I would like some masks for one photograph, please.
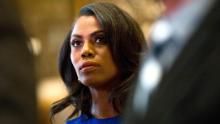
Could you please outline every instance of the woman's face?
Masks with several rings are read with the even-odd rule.
[[[97,87],[104,86],[108,86],[108,82],[111,83],[110,81],[114,80],[118,74],[118,70],[112,58],[112,55],[107,45],[107,41],[106,40],[105,35],[99,24],[97,20],[94,16],[82,16],[80,17],[79,17],[74,26],[71,36],[70,45],[71,43],[71,53],[70,55],[72,63],[76,71],[78,78],[84,85],[88,86]]]

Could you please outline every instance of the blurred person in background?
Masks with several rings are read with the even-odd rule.
[[[81,8],[79,15],[63,44],[60,54],[59,63],[59,70],[62,78],[68,90],[69,94],[67,97],[53,104],[51,112],[52,114],[52,119],[53,123],[80,124],[116,124],[120,123],[121,117],[127,97],[127,95],[131,88],[133,80],[138,70],[141,55],[148,49],[142,32],[139,26],[133,18],[125,12],[113,4],[102,2],[95,3],[89,4]],[[66,111],[64,110],[69,107],[68,115],[62,115],[62,111]],[[66,120],[56,120],[60,116],[66,116]]]
[[[164,14],[155,24],[153,30],[152,28],[151,41],[152,47],[142,63],[135,88],[126,110],[123,123],[128,124],[196,124],[194,123],[205,124],[220,123],[218,112],[220,111],[220,79],[219,75],[220,69],[220,59],[219,55],[220,51],[220,13],[220,0],[164,0],[166,10]]]
[[[28,42],[29,38],[26,33],[21,23],[18,12],[16,8],[15,2],[11,0],[1,0],[0,3],[0,124],[37,124],[36,113],[36,107],[35,86],[35,82],[33,58],[33,55],[28,47]]]

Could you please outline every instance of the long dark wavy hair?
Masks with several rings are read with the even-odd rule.
[[[102,28],[104,32],[107,39],[107,44],[109,48],[112,55],[113,59],[119,71],[120,76],[120,83],[116,83],[110,94],[109,99],[112,103],[114,108],[117,112],[121,113],[124,107],[129,90],[130,91],[132,84],[131,80],[134,76],[138,70],[140,63],[140,58],[142,54],[147,48],[144,36],[139,26],[135,20],[124,11],[119,8],[113,4],[104,2],[97,2],[95,3],[89,4],[81,8],[79,16],[92,16],[96,17]],[[62,46],[59,58],[59,71],[62,78],[68,90],[69,95],[63,99],[53,104],[51,110],[51,117],[62,110],[69,105],[74,105],[75,109],[69,117],[71,117],[80,111],[82,113],[91,116],[91,105],[92,101],[90,92],[88,88],[78,81],[78,78],[71,62],[70,55],[71,50],[70,45],[70,37],[72,29],[68,34]]]

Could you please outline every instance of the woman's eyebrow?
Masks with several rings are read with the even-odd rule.
[[[98,34],[104,34],[104,31],[102,30],[98,30],[92,33],[91,34],[92,37],[97,35]]]
[[[98,34],[104,34],[104,31],[102,30],[98,30],[93,32],[89,35],[92,37],[96,36]],[[73,38],[82,38],[82,36],[78,34],[72,34],[70,38],[72,39]]]
[[[89,35],[92,36],[93,36],[97,34],[101,34],[99,33],[103,34],[105,32],[102,30],[98,30],[93,32]],[[71,38],[74,37],[78,38],[82,38],[82,36],[78,34],[73,34],[72,33]]]
[[[82,38],[82,36],[77,34],[73,34],[72,33],[71,38],[74,37],[78,38]]]

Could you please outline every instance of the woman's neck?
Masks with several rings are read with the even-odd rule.
[[[112,104],[109,100],[109,91],[105,90],[99,90],[94,88],[90,88],[90,91],[92,95],[92,104],[91,111],[92,115],[96,117],[97,118],[108,118],[113,117],[118,115],[119,113],[115,111]]]

